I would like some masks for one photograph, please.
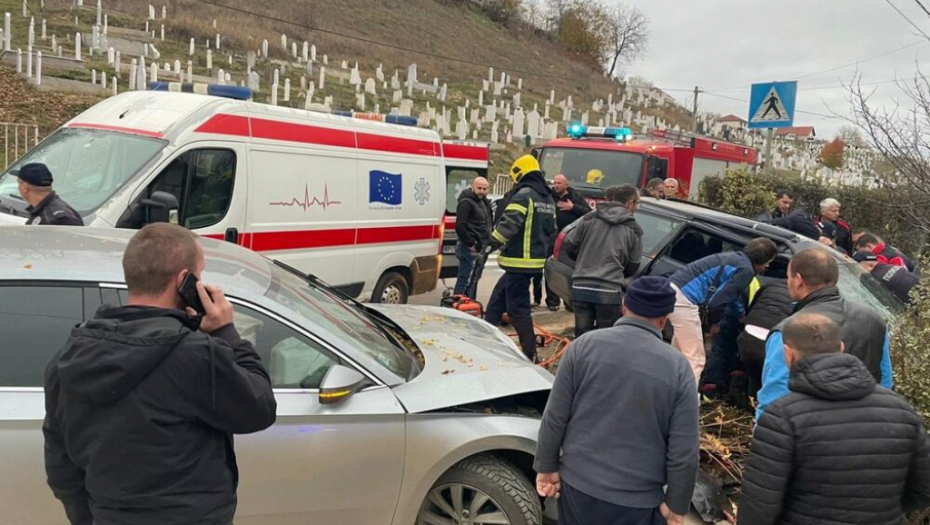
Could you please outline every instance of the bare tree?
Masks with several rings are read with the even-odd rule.
[[[550,24],[549,30],[556,33],[560,30],[565,13],[579,1],[577,0],[546,0],[546,8],[547,14]]]
[[[605,57],[610,63],[607,73],[608,77],[613,77],[620,67],[642,57],[647,50],[650,33],[650,23],[645,14],[638,8],[623,4],[619,4],[612,7],[608,12],[609,18],[607,39],[609,56]]]
[[[837,131],[837,137],[847,146],[862,148],[867,148],[868,146],[862,132],[858,127],[851,125],[843,125]]]
[[[854,123],[863,129],[868,140],[883,157],[892,170],[880,182],[893,190],[885,203],[890,212],[898,212],[906,218],[911,230],[909,234],[919,237],[918,245],[923,247],[930,236],[930,216],[927,212],[930,207],[930,80],[919,72],[915,79],[898,83],[901,96],[895,106],[880,106],[869,101],[874,91],[866,92],[858,81],[850,86],[850,91]]]

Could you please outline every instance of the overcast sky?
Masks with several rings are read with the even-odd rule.
[[[750,83],[799,79],[798,109],[821,114],[848,113],[847,92],[843,89],[811,89],[847,84],[859,72],[863,83],[913,78],[919,64],[930,74],[930,43],[883,0],[781,0],[777,1],[737,0],[623,0],[645,12],[651,21],[652,32],[648,56],[629,67],[629,74],[645,77],[660,88],[692,90],[696,84],[709,92],[698,97],[701,110],[724,114],[733,113],[746,119],[749,104],[710,95],[715,93],[748,101]],[[845,122],[797,112],[794,125],[814,125],[820,138],[830,139]],[[914,0],[890,0],[926,33],[930,36],[930,18]],[[893,83],[874,85],[876,103],[889,104],[899,91]],[[889,55],[836,71],[817,74],[822,71],[873,57],[917,42],[921,43]],[[691,93],[668,91],[681,102],[690,104]],[[921,0],[929,9],[930,0]]]

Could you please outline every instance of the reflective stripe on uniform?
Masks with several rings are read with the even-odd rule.
[[[524,215],[528,214],[527,213],[527,208],[520,205],[519,204],[511,203],[505,208],[505,212],[508,211],[516,211]]]
[[[749,289],[749,300],[748,304],[752,306],[755,296],[761,288],[761,283],[758,277],[754,277],[750,284]]]
[[[524,238],[523,255],[524,259],[530,259],[531,255],[531,247],[533,223],[534,203],[532,199],[529,199],[527,217],[524,226]]]
[[[502,236],[496,229],[492,233],[492,237],[496,240],[502,244],[506,244],[507,243],[507,239]]]
[[[515,268],[536,269],[542,269],[545,265],[545,259],[535,259],[515,258],[500,256],[498,256],[497,261],[499,266],[507,266]]]

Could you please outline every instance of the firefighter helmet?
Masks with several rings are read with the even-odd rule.
[[[599,185],[605,177],[601,170],[597,169],[592,169],[587,173],[586,178],[586,184]]]
[[[526,174],[534,172],[540,172],[541,170],[538,160],[531,155],[526,155],[517,159],[513,164],[510,170],[510,175],[514,182],[519,182]]]

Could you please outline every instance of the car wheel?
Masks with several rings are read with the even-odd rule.
[[[471,525],[494,524],[517,525],[540,525],[542,521],[541,505],[534,488],[523,472],[509,462],[488,454],[482,454],[462,461],[449,470],[434,484],[423,503],[416,521],[416,525],[440,525],[444,524]]]
[[[372,294],[372,302],[388,304],[406,304],[409,296],[409,288],[406,279],[401,275],[395,272],[387,272],[379,280]]]

